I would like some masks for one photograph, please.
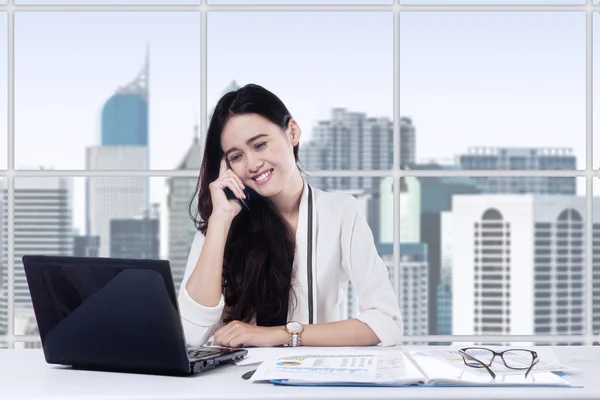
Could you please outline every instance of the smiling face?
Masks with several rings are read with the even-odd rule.
[[[265,118],[256,114],[246,114],[231,117],[226,124],[221,135],[221,146],[232,170],[241,178],[245,185],[253,189],[262,196],[269,197],[281,192],[288,184],[297,171],[296,162],[292,148],[297,145],[300,139],[300,130],[293,118],[285,131]]]

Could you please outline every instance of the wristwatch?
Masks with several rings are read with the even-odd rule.
[[[300,335],[304,329],[303,325],[299,322],[295,321],[291,321],[286,324],[285,329],[290,334],[289,347],[295,347],[300,346]]]

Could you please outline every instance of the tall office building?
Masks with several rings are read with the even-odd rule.
[[[458,155],[459,166],[465,170],[577,170],[576,157],[570,148],[517,148],[473,147],[468,149],[467,154]],[[576,195],[576,177],[474,177],[473,179],[482,193],[494,193],[545,194]]]
[[[150,72],[149,51],[147,47],[144,65],[141,70],[131,82],[118,88],[112,96],[104,103],[101,114],[101,135],[100,146],[138,146],[149,147],[149,74]]]
[[[7,282],[4,281],[5,271],[7,268],[7,259],[8,245],[6,242],[8,235],[8,223],[7,218],[4,218],[6,208],[3,204],[7,204],[7,192],[4,179],[0,179],[0,335],[3,335],[7,333],[8,323],[8,303],[7,299],[8,293]]]
[[[53,177],[35,178],[24,177],[15,179],[14,206],[14,289],[15,319],[21,321],[31,321],[32,309],[28,287],[21,260],[22,256],[26,254],[61,255],[72,255],[73,247],[72,221],[73,217],[72,196],[72,182],[70,178],[59,178]],[[7,282],[7,271],[5,261],[2,270],[2,281]],[[7,230],[3,230],[2,242],[7,243]],[[29,331],[36,327],[24,326],[23,331]],[[3,214],[6,215],[6,202],[3,202]],[[2,198],[6,198],[6,190],[4,189]],[[16,334],[21,334],[15,329]]]
[[[168,191],[167,199],[168,241],[168,257],[170,261],[175,287],[178,292],[184,274],[190,249],[197,230],[190,216],[191,211],[197,218],[197,200],[191,198],[198,182],[197,176],[189,177],[172,177],[167,179]],[[193,171],[199,175],[203,154],[203,144],[200,140],[198,127],[196,124],[192,142],[181,162],[177,166],[176,170]]]
[[[415,128],[410,118],[406,117],[400,117],[400,166],[402,169],[411,167],[416,161],[416,141]]]
[[[593,281],[592,285],[593,287],[593,307],[592,311],[593,327],[593,333],[596,335],[600,335],[600,251],[596,251],[596,249],[600,249],[600,222],[595,222],[600,219],[600,218],[594,209],[593,238]],[[594,201],[595,205],[600,202],[595,197]]]
[[[86,168],[90,170],[145,170],[149,168],[149,92],[149,50],[147,49],[144,65],[132,81],[118,88],[102,107],[99,145],[88,147],[86,157]],[[133,218],[148,208],[150,196],[149,189],[149,178],[143,177],[91,177],[86,180],[86,236],[100,236],[99,255],[105,257],[110,255],[110,220],[117,218]]]
[[[390,279],[393,284],[403,317],[404,331],[405,335],[428,335],[428,273],[427,246],[423,243],[400,243],[400,252],[401,256],[399,268],[397,270],[393,268],[393,243],[378,243],[377,248],[380,255],[387,267]]]
[[[84,236],[76,235],[73,239],[73,255],[79,257],[99,257],[100,236]]]
[[[299,156],[301,163],[310,175],[310,171],[335,170],[387,170],[392,167],[393,157],[393,124],[390,119],[368,117],[365,113],[351,112],[343,108],[332,108],[330,120],[319,121],[313,129],[313,134],[310,142],[301,142]],[[308,177],[308,182],[317,187],[327,191],[338,190],[352,190],[357,189],[364,190],[371,195],[367,214],[367,218],[374,235],[376,241],[379,241],[380,185],[381,177],[338,177],[312,178]]]
[[[148,178],[127,176],[109,177],[96,176],[87,178],[87,208],[86,212],[87,220],[87,236],[100,236],[99,256],[106,257],[110,255],[110,220],[114,219],[133,218],[139,215],[148,207],[149,190],[148,185]],[[91,170],[105,170],[109,169],[124,170],[135,170],[144,169],[147,163],[148,148],[140,146],[96,146],[88,148],[87,156],[87,168]]]
[[[8,330],[8,309],[7,288],[2,288],[0,291],[0,335],[6,335]]]
[[[146,211],[137,218],[119,219],[112,219],[110,222],[110,235],[111,239],[110,256],[116,258],[149,259],[160,259],[160,221],[159,204],[154,204],[152,209]]]
[[[444,335],[452,335],[452,240],[453,236],[452,211],[445,211],[440,213],[440,279],[438,284],[436,293],[437,311],[437,334]]]
[[[439,316],[437,293],[451,290],[450,287],[438,288],[442,283],[441,213],[451,209],[453,195],[463,193],[478,193],[474,182],[469,177],[405,177],[400,180],[400,236],[401,242],[416,243],[423,243],[427,245],[428,281],[428,287],[427,291],[430,295],[428,301],[428,322],[429,334],[442,334],[438,327],[438,318],[448,321],[449,316]],[[386,207],[381,210],[382,237],[390,241],[393,236],[393,207]],[[411,169],[445,169],[449,167],[434,164],[429,165],[413,165]],[[382,199],[382,204],[391,203],[393,194],[391,190],[385,190],[386,199]],[[392,178],[385,178],[382,185],[391,188]],[[449,308],[442,305],[443,309]]]
[[[453,270],[453,333],[465,335],[478,334],[569,335],[584,334],[586,330],[585,263],[585,232],[586,204],[585,197],[568,196],[514,195],[460,195],[453,198],[451,223],[452,227],[451,249]],[[600,204],[594,203],[594,215],[600,215]]]

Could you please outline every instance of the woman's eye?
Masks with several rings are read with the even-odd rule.
[[[237,160],[238,158],[239,160],[239,155],[234,155],[236,156],[232,156],[229,161],[232,162]]]
[[[265,146],[266,144],[266,142],[260,142],[262,143],[258,143],[255,148],[259,148]]]

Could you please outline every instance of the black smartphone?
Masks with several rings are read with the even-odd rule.
[[[224,191],[226,195],[226,197],[230,200],[238,200],[242,205],[244,207],[249,211],[250,211],[250,209],[245,199],[241,199],[235,196],[231,189],[225,187]],[[245,188],[242,192],[246,195],[246,199],[248,199],[250,193],[249,192],[248,188]]]
[[[225,188],[224,191],[226,195],[226,197],[230,200],[237,200],[241,203],[243,207],[250,211],[250,209],[245,199],[240,199],[236,197],[232,190],[228,188]],[[243,191],[243,192],[246,196],[246,200],[248,199],[250,195],[250,191],[246,186]],[[229,169],[231,169],[229,162],[226,157],[226,162],[228,170]]]

